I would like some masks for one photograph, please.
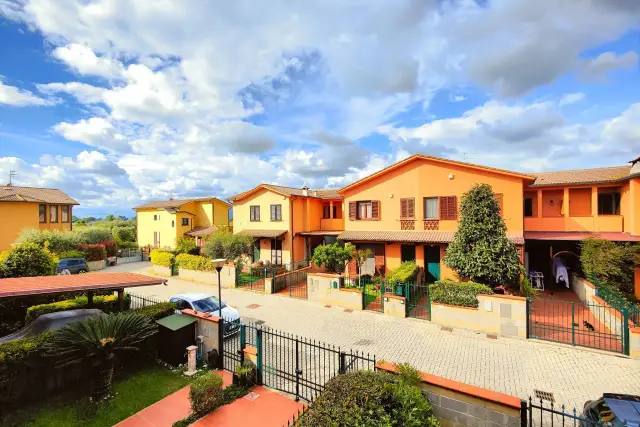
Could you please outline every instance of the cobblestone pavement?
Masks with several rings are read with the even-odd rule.
[[[557,403],[581,410],[585,401],[598,397],[604,392],[614,392],[640,394],[640,362],[618,355],[532,340],[509,338],[488,339],[485,334],[456,329],[451,332],[441,330],[438,325],[419,319],[399,319],[372,312],[346,312],[340,307],[326,307],[319,304],[278,295],[268,295],[236,289],[223,289],[223,299],[239,310],[245,321],[263,320],[266,326],[339,346],[375,354],[376,358],[397,362],[408,362],[423,371],[447,378],[524,398],[534,395],[534,389],[552,392]],[[217,293],[217,287],[171,278],[166,286],[132,288],[131,293],[166,298],[179,292],[204,292]],[[112,267],[105,271],[135,271],[149,274],[150,264],[140,262]],[[256,303],[258,308],[247,308]]]

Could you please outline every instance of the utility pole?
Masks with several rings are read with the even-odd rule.
[[[12,181],[17,175],[17,171],[13,170],[10,170],[9,173],[9,181],[8,185],[10,186],[13,185]]]

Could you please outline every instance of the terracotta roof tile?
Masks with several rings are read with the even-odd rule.
[[[338,240],[355,241],[368,241],[391,242],[426,243],[449,243],[453,241],[455,232],[451,231],[345,231],[338,236]],[[522,233],[508,233],[509,239],[516,244],[524,244],[524,238]]]
[[[185,232],[184,235],[193,236],[191,237],[202,236],[207,236],[217,231],[217,226],[213,225],[208,227],[201,226],[197,226],[192,230]]]
[[[230,197],[229,200],[234,200],[239,199],[260,188],[265,188],[286,196],[305,197],[302,188],[297,188],[267,184],[261,184],[249,190]],[[316,190],[308,189],[308,197],[324,199],[341,199],[344,197],[339,194],[337,189],[326,189]]]
[[[174,199],[159,201],[154,201],[143,204],[136,207],[133,209],[163,209],[178,208],[183,205],[188,203],[195,202],[201,202],[215,200],[219,200],[226,204],[229,203],[225,201],[214,197],[204,197],[202,198],[180,199]]]
[[[57,204],[80,205],[77,201],[68,196],[59,189],[27,187],[9,186],[0,186],[0,202],[4,201],[11,202],[17,201],[22,202],[44,203]]]
[[[615,182],[628,177],[632,166],[613,166],[615,167],[597,168],[548,172],[541,172],[536,174],[536,179],[529,187],[533,187],[574,184],[591,184],[611,182]]]
[[[253,230],[247,229],[240,232],[236,234],[253,237],[260,238],[277,238],[286,233],[288,230]]]

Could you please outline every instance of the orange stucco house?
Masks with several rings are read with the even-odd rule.
[[[414,155],[338,190],[323,190],[297,189],[264,184],[232,198],[234,205],[234,232],[247,234],[257,238],[254,260],[282,263],[307,259],[317,245],[340,240],[371,249],[372,255],[363,272],[384,275],[405,260],[414,260],[425,269],[427,280],[457,278],[441,261],[447,246],[453,239],[459,220],[458,206],[462,195],[476,183],[490,184],[499,202],[509,238],[515,243],[527,268],[550,275],[552,257],[559,252],[579,255],[580,240],[595,235],[615,241],[640,241],[640,158],[626,166],[529,174],[422,155]]]

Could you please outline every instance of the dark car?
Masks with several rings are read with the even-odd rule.
[[[66,258],[60,260],[58,264],[57,270],[57,274],[61,275],[70,274],[75,274],[84,273],[88,271],[88,266],[84,258]]]
[[[29,337],[32,337],[47,332],[60,329],[72,322],[81,321],[104,314],[100,309],[77,309],[45,314],[38,317],[31,323],[20,330],[4,337],[0,337],[0,344],[10,342]]]
[[[595,400],[586,402],[584,406],[583,417],[590,422],[582,421],[581,425],[585,427],[599,425],[617,427],[636,427],[640,425],[640,396],[612,393],[604,393],[602,398]]]

